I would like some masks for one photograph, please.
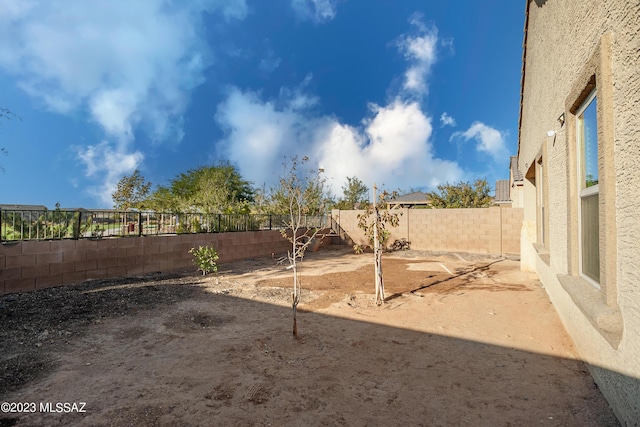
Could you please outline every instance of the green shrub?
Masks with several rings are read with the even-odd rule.
[[[191,221],[191,229],[190,229],[192,233],[200,233],[203,231],[200,220],[199,218],[192,218]]]
[[[194,255],[194,265],[198,266],[198,271],[202,271],[204,275],[211,272],[217,272],[218,268],[216,262],[219,258],[217,251],[215,248],[207,246],[200,246],[197,248],[191,248],[188,252]]]

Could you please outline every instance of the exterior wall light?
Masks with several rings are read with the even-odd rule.
[[[557,120],[562,128],[563,124],[564,126],[565,119],[565,115],[563,112],[558,118]]]

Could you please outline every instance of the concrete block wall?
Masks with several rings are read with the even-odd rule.
[[[523,222],[524,212],[524,208],[501,208],[501,222],[502,244],[502,253],[506,255],[519,255],[521,246],[520,241],[521,231]]]
[[[411,241],[411,249],[432,251],[481,253],[485,254],[517,256],[520,252],[520,233],[523,217],[523,208],[508,208],[493,207],[473,209],[401,209],[395,210],[401,215],[398,228],[391,228],[390,243],[397,239],[404,238]],[[360,244],[369,244],[358,224],[358,215],[364,211],[335,211],[331,214],[347,240]]]
[[[290,243],[277,231],[258,231],[254,232],[135,237],[89,240],[30,241],[0,244],[0,294],[39,289],[82,281],[88,279],[108,278],[193,268],[193,256],[188,252],[192,247],[209,245],[215,247],[218,251],[221,263],[256,257],[287,253]]]

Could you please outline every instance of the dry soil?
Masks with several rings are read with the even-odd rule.
[[[1,349],[0,402],[25,403],[36,412],[0,414],[0,426],[18,425],[147,426],[259,425],[292,426],[332,425],[367,426],[413,425],[418,426],[483,425],[612,426],[618,423],[577,354],[536,275],[519,272],[517,261],[460,254],[431,254],[408,251],[385,254],[383,266],[387,302],[379,308],[373,304],[373,271],[372,254],[355,255],[347,249],[331,248],[307,255],[302,264],[303,299],[298,317],[299,339],[292,338],[291,297],[291,271],[269,258],[223,265],[217,275],[202,276],[191,272],[91,281],[75,285],[0,297],[0,343]]]

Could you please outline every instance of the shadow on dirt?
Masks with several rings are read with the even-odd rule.
[[[425,289],[431,288],[439,285],[448,283],[456,279],[466,276],[473,275],[474,273],[483,272],[489,277],[496,272],[490,272],[490,267],[495,264],[505,260],[499,259],[486,264],[477,266],[470,269],[465,269],[457,273],[446,278],[434,281],[434,282],[423,285],[408,292],[398,293],[393,294],[384,299],[386,301],[390,301],[408,293],[414,294]],[[456,288],[465,285],[465,282],[461,282],[446,290],[446,292],[451,292]],[[511,290],[518,290],[524,288],[521,286],[513,286],[508,288]],[[481,289],[490,290],[496,290],[489,287],[481,287]],[[499,288],[501,291],[504,286],[500,286]],[[522,290],[526,290],[526,286],[525,288]]]
[[[192,273],[91,281],[74,285],[0,297],[0,362],[5,369],[0,375],[0,402],[18,396],[26,401],[71,401],[81,395],[91,409],[86,413],[54,414],[40,413],[0,415],[0,425],[201,425],[216,419],[227,425],[251,425],[269,420],[275,425],[520,425],[542,424],[588,426],[616,426],[616,419],[581,361],[482,342],[375,323],[381,316],[366,322],[311,312],[300,312],[301,339],[293,340],[290,333],[291,308],[234,296],[224,289],[199,286],[207,281],[201,275]],[[496,259],[448,277],[434,276],[437,281],[388,297],[393,298],[427,289],[436,289],[474,275],[487,276]],[[70,351],[91,353],[90,363],[65,364],[54,357]],[[622,377],[631,384],[638,380]]]
[[[146,320],[163,324],[181,311],[162,306],[190,298],[197,302],[199,316],[192,321],[212,328],[188,328],[175,340],[171,332],[150,327],[144,335],[131,338],[132,344],[145,343],[144,352],[123,354],[103,335],[103,354],[96,355],[92,365],[62,376],[45,391],[33,387],[23,397],[31,401],[53,395],[61,399],[84,395],[91,410],[84,414],[20,414],[0,421],[6,425],[49,425],[54,421],[67,425],[199,425],[209,420],[224,420],[225,425],[251,425],[266,419],[277,425],[492,425],[499,421],[505,425],[531,425],[540,423],[573,426],[614,426],[618,424],[582,362],[474,341],[313,313],[300,314],[303,330],[299,340],[292,339],[289,332],[289,309],[229,295],[211,294],[193,283],[166,283],[158,289],[151,287],[130,288],[111,295],[117,300],[127,299],[129,308],[163,308]],[[128,309],[123,316],[124,328],[136,324],[135,314]],[[162,296],[157,304],[148,304],[137,292]],[[92,298],[100,292],[79,292],[85,298]],[[115,308],[101,314],[107,316],[118,315]],[[128,378],[125,383],[117,383],[117,378]],[[66,392],[72,383],[74,391]]]
[[[0,396],[47,373],[57,365],[49,351],[61,351],[71,340],[83,335],[89,326],[109,318],[130,316],[140,310],[147,310],[169,305],[195,297],[197,292],[203,292],[196,288],[202,278],[192,273],[177,273],[163,274],[155,273],[142,276],[103,280],[91,280],[77,284],[15,294],[7,294],[0,296],[0,342],[3,348],[0,360],[3,368],[0,374]]]

